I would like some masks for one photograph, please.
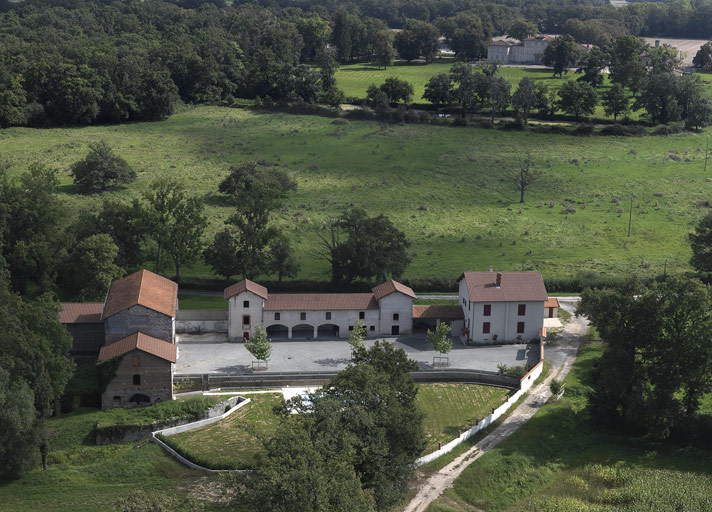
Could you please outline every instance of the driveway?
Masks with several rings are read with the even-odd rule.
[[[227,343],[224,336],[206,334],[202,335],[178,335],[178,358],[175,370],[176,374],[226,373],[250,373],[253,359],[242,343]],[[311,341],[299,340],[273,340],[273,350],[269,365],[269,372],[304,371],[337,371],[343,369],[350,361],[351,348],[345,340],[320,340]],[[497,371],[497,364],[518,365],[537,362],[538,345],[511,345],[468,347],[455,339],[452,352],[448,353],[451,368]],[[397,348],[401,348],[424,369],[432,369],[433,357],[439,356],[425,340],[424,334],[384,338]],[[365,343],[370,347],[376,339],[368,339]]]

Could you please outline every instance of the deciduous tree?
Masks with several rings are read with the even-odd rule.
[[[569,114],[573,114],[578,120],[583,115],[590,115],[594,113],[598,99],[595,89],[589,83],[569,80],[558,91],[559,100],[558,105],[560,109]]]
[[[605,97],[603,103],[605,113],[609,116],[613,116],[615,121],[617,120],[617,116],[626,113],[629,108],[629,100],[627,95],[621,84],[617,83],[610,88]]]
[[[537,26],[533,22],[520,18],[511,23],[507,31],[507,35],[518,40],[522,41],[528,37],[537,34]]]
[[[443,73],[432,77],[431,77],[425,86],[425,90],[422,97],[427,100],[436,105],[451,103],[454,98],[453,95],[453,87],[450,75]]]
[[[532,109],[545,113],[548,107],[547,89],[544,84],[536,82],[532,78],[525,77],[520,80],[517,89],[512,97],[512,104],[518,117],[526,127]]]
[[[450,337],[451,328],[444,322],[440,322],[434,331],[427,329],[426,342],[432,345],[433,349],[442,355],[448,353],[452,350],[452,340]]]
[[[116,263],[119,249],[108,234],[96,234],[88,237],[80,241],[71,251],[62,276],[62,281],[66,283],[66,288],[71,290],[74,298],[81,301],[103,301],[111,283],[124,276],[125,272]]]
[[[525,193],[529,186],[542,177],[542,171],[533,169],[533,161],[531,155],[527,152],[524,158],[519,161],[519,169],[514,178],[514,181],[520,193],[520,203],[525,203]]]
[[[251,339],[245,342],[245,347],[252,356],[261,361],[267,362],[270,359],[272,351],[272,346],[263,327],[260,325],[256,325],[254,334]]]
[[[568,67],[576,65],[580,57],[580,52],[578,47],[572,36],[566,34],[558,37],[548,43],[544,53],[544,64],[553,68],[553,73],[561,77]]]
[[[123,184],[132,183],[136,178],[136,173],[123,158],[115,154],[111,147],[104,141],[89,144],[89,153],[81,160],[72,165],[71,172],[75,183],[82,192],[99,192]]]

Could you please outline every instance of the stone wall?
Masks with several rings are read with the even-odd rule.
[[[136,305],[119,312],[105,319],[105,344],[109,344],[136,332],[141,332],[145,334],[168,342],[173,343],[174,331],[175,324],[173,318],[140,305]]]
[[[134,350],[124,355],[122,361],[117,369],[115,378],[110,382],[102,396],[102,408],[125,407],[132,407],[139,404],[130,402],[131,398],[138,394],[147,396],[151,404],[172,399],[173,364],[163,359],[139,350]],[[138,376],[139,384],[134,384],[134,376]]]
[[[180,334],[190,334],[213,333],[213,332],[224,333],[228,332],[228,310],[181,310],[177,312],[176,321],[176,332]]]

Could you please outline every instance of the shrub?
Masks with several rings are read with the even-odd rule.
[[[72,165],[71,172],[75,183],[82,192],[96,192],[120,185],[130,183],[136,180],[136,173],[124,159],[115,154],[109,145],[105,141],[89,144],[90,150],[86,157]]]
[[[552,395],[557,396],[560,394],[563,388],[563,383],[557,379],[553,379],[550,384],[550,390],[552,394]]]

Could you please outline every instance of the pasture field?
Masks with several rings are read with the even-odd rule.
[[[466,469],[449,489],[428,508],[427,512],[456,512],[479,509],[491,511],[575,512],[631,511],[708,510],[712,509],[712,452],[697,448],[685,448],[617,435],[603,433],[592,429],[584,408],[594,362],[600,355],[600,341],[581,348],[573,370],[566,378],[566,393],[561,401],[547,404],[515,433]]]
[[[252,402],[221,421],[195,430],[170,436],[167,440],[182,453],[194,461],[212,468],[246,469],[254,465],[256,455],[263,450],[258,437],[270,435],[277,427],[278,419],[272,412],[272,408],[281,402],[281,394],[250,394]],[[458,436],[458,430],[466,430],[502,403],[507,389],[471,384],[456,384],[436,383],[419,385],[418,404],[425,415],[424,426],[428,443],[424,453],[430,453],[438,449],[438,442],[446,443]]]
[[[708,133],[636,138],[570,136],[429,125],[384,125],[377,122],[345,120],[335,124],[331,118],[202,106],[183,110],[162,122],[52,129],[11,128],[0,131],[0,155],[11,163],[10,174],[15,176],[37,161],[60,170],[60,194],[74,217],[83,209],[98,210],[103,198],[127,200],[140,196],[156,176],[170,174],[185,181],[191,192],[203,198],[209,220],[205,243],[220,229],[230,212],[229,203],[216,189],[232,164],[252,160],[263,160],[280,164],[298,181],[298,188],[274,217],[291,239],[301,266],[300,279],[328,280],[328,263],[315,254],[319,247],[317,233],[330,220],[352,207],[363,207],[371,214],[386,214],[410,239],[412,260],[403,277],[412,279],[436,277],[454,279],[464,270],[485,270],[492,264],[499,270],[540,269],[546,278],[574,276],[591,272],[604,276],[661,274],[666,261],[668,273],[687,271],[690,252],[686,237],[698,220],[709,211],[712,171],[704,172],[704,154]],[[122,189],[95,195],[80,195],[72,183],[68,167],[86,154],[88,143],[104,139],[138,171],[138,181]],[[524,152],[530,152],[536,167],[544,171],[541,179],[530,186],[523,205],[512,179]],[[187,278],[214,278],[212,271],[201,262],[181,270]],[[631,196],[633,200],[631,237],[627,236]],[[160,269],[170,278],[174,273],[168,261]],[[146,268],[155,270],[149,255]]]

